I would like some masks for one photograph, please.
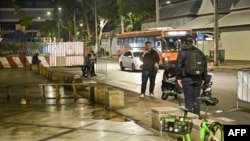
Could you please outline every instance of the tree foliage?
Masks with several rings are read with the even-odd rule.
[[[50,37],[55,37],[59,36],[57,34],[57,26],[54,26],[58,24],[57,23],[55,20],[46,20],[39,28],[38,30],[40,35],[40,36],[47,37],[45,36]]]
[[[60,22],[61,34],[65,41],[69,40],[71,41],[76,39],[84,41],[90,45],[96,42],[95,33],[96,28],[98,35],[98,40],[100,41],[103,31],[114,31],[119,24],[120,26],[120,15],[123,15],[124,19],[125,31],[140,30],[141,23],[146,19],[151,18],[155,16],[155,0],[151,0],[147,1],[143,0],[72,0],[59,0],[54,2],[54,22]],[[97,27],[95,27],[95,9],[97,12]],[[52,28],[49,22],[47,22],[48,26]],[[50,36],[57,33],[49,33]],[[58,10],[58,7],[61,7],[61,11]],[[47,30],[43,26],[41,29]],[[55,27],[54,29],[50,31],[55,31]],[[45,32],[41,32],[42,35]],[[81,27],[78,25],[81,24]]]
[[[119,13],[120,14],[124,16],[124,19],[125,31],[139,30],[141,29],[140,26],[142,22],[143,21],[149,18],[151,18],[155,16],[155,0],[151,0],[147,1],[143,0],[120,0],[119,5],[120,6]]]
[[[28,26],[32,24],[32,17],[28,16],[26,16],[22,17],[19,21],[19,22],[21,26],[25,26],[27,29]]]
[[[20,25],[26,27],[26,28],[32,24],[32,18],[31,16],[27,16],[22,13],[22,9],[20,5],[19,6],[20,1],[15,0],[11,0],[12,3],[14,8],[14,13],[15,15],[19,15],[23,17],[20,19],[19,20]]]

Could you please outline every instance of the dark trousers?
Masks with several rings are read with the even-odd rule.
[[[95,63],[94,62],[90,62],[91,64],[91,75],[95,75]]]
[[[141,94],[145,94],[146,89],[147,85],[147,82],[149,78],[150,82],[149,92],[152,93],[154,92],[155,83],[156,75],[158,71],[158,69],[156,68],[154,68],[150,71],[146,70],[142,70],[142,79],[141,90]]]
[[[200,100],[197,100],[197,99],[200,95],[201,87],[201,83],[200,81],[196,81],[188,80],[188,81],[184,79],[183,81],[182,79],[183,91],[184,93],[185,107],[186,108],[192,111],[193,111],[194,114],[200,115]]]

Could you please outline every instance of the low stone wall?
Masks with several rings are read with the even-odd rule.
[[[49,68],[41,66],[35,68],[35,65],[33,70],[32,68],[31,70],[35,71],[39,74],[46,76],[48,80],[50,80],[54,82],[57,82],[58,85],[61,85],[68,89],[75,91],[75,96],[78,90],[86,90],[88,93],[88,99],[91,101],[97,102],[97,103],[105,105],[108,108],[120,108],[124,107],[125,104],[124,99],[124,92],[119,89],[116,89],[112,87],[108,87],[105,85],[96,85],[98,84],[92,85],[86,85],[82,84],[87,81],[91,81],[90,79],[82,77],[69,73],[61,71],[50,70]],[[45,99],[41,100],[44,101],[44,100]],[[56,98],[59,99],[61,98]]]

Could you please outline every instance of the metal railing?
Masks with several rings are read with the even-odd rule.
[[[108,60],[103,58],[97,58],[96,67],[96,72],[99,73],[106,75],[106,79],[107,77],[107,64]]]

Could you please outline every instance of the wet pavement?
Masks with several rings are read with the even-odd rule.
[[[152,115],[151,111],[152,107],[177,107],[178,103],[167,102],[157,98],[147,96],[143,99],[138,98],[139,94],[129,90],[123,89],[125,97],[125,107],[113,110],[105,108],[104,105],[97,104],[87,99],[87,91],[83,90],[78,93],[80,98],[75,104],[74,102],[72,90],[66,89],[62,87],[60,89],[61,97],[59,105],[55,99],[55,88],[51,86],[46,89],[48,98],[44,104],[41,103],[39,83],[51,83],[47,78],[32,71],[24,69],[0,69],[0,131],[1,129],[0,136],[3,141],[15,140],[26,141],[32,141],[36,140],[41,141],[71,140],[78,141],[101,141],[99,140],[123,141],[127,140],[132,141],[137,141],[141,140],[146,141],[167,141],[172,139],[165,135],[161,136],[159,132],[152,129]],[[240,64],[234,65],[230,64],[230,65],[219,66],[215,69],[237,69],[250,66],[245,64]],[[30,94],[30,99],[27,104],[20,104],[21,99],[25,98],[25,86],[29,86]],[[79,73],[79,69],[75,69],[61,68],[50,68],[75,74]],[[11,84],[11,94],[12,102],[6,100],[7,94],[6,84]],[[102,75],[98,75],[101,81],[106,78]],[[107,86],[111,84],[103,84]]]
[[[107,109],[102,105],[95,104],[86,98],[86,93],[84,90],[79,93],[80,98],[75,104],[74,102],[71,90],[60,88],[61,94],[60,104],[57,104],[55,98],[55,88],[49,86],[46,90],[48,94],[47,97],[48,98],[44,104],[41,104],[39,83],[52,83],[43,76],[33,71],[22,69],[0,69],[0,82],[1,86],[0,91],[0,136],[2,141],[16,140],[21,141],[32,141],[36,140],[40,141],[55,140],[94,141],[106,140],[123,141],[127,140],[132,141],[137,141],[141,140],[148,141],[152,141],[156,140],[161,141],[170,140],[161,136],[149,128],[150,125],[151,127],[150,114],[145,112],[145,115],[136,115],[141,113],[136,113],[137,109],[127,108],[127,111],[133,111],[133,115],[127,115],[115,112],[115,111]],[[19,104],[25,95],[25,91],[24,86],[28,85],[30,88],[30,100],[25,104]],[[138,121],[132,120],[133,116],[143,117],[147,115],[149,122],[145,125],[142,124],[143,122],[138,119]],[[12,102],[7,100],[7,90],[4,85],[7,84],[11,84],[11,94]],[[132,102],[136,100],[128,98],[127,100]],[[139,107],[144,106],[137,103]],[[144,109],[150,108],[150,105]],[[146,101],[150,101],[150,99],[146,99]],[[141,122],[142,125],[137,124]]]

